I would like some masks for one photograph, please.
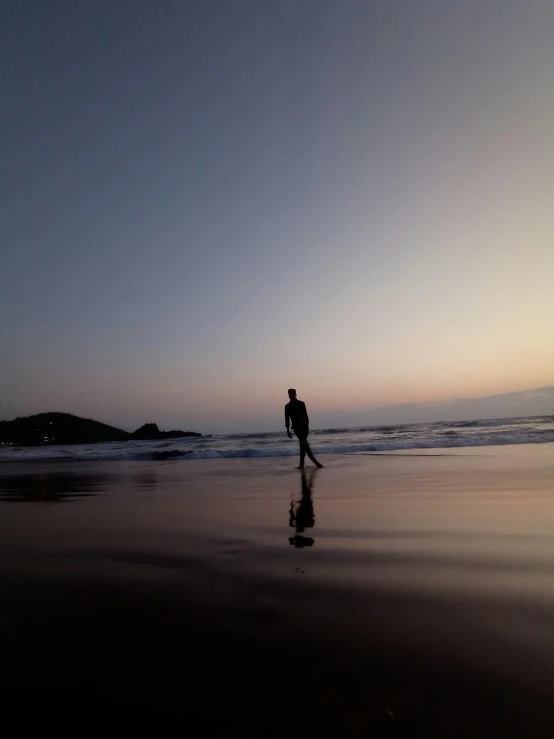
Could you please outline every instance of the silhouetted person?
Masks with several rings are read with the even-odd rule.
[[[289,538],[289,543],[297,548],[301,548],[314,545],[314,538],[302,536],[306,528],[313,528],[315,523],[315,517],[312,496],[312,491],[316,470],[311,470],[311,475],[308,476],[302,469],[301,498],[297,505],[292,499],[289,511],[289,525],[296,528],[296,535]]]
[[[296,390],[291,388],[288,392],[290,400],[285,407],[285,421],[288,437],[292,439],[289,426],[290,426],[298,438],[300,443],[300,464],[297,469],[304,469],[305,454],[307,454],[309,458],[318,468],[323,466],[312,454],[307,438],[309,433],[309,420],[305,403],[297,399],[296,394]]]

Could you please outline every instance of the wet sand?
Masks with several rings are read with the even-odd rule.
[[[304,475],[291,469],[291,459],[147,462],[1,464],[0,469],[0,589],[3,642],[1,668],[6,721],[11,714],[21,728],[30,723],[70,730],[91,726],[188,730],[211,736],[303,736],[312,732],[355,736],[522,737],[551,735],[554,725],[554,447],[549,444],[396,454],[326,457],[326,469]]]

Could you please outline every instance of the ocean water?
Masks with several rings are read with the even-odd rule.
[[[554,416],[493,419],[347,428],[314,429],[309,437],[312,449],[316,455],[379,453],[406,450],[446,449],[453,448],[554,442]],[[157,441],[133,441],[83,445],[56,445],[26,448],[0,447],[0,461],[63,460],[135,460],[248,458],[281,457],[292,456],[298,453],[297,439],[290,441],[284,432],[228,434]]]

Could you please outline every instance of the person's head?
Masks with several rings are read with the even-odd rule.
[[[296,390],[292,388],[291,388],[289,389],[288,390],[288,395],[291,401],[292,400],[296,399]]]

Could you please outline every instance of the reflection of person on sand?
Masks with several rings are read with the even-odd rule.
[[[314,539],[310,537],[306,537],[302,535],[306,528],[313,528],[315,523],[315,517],[312,496],[313,486],[316,474],[316,470],[310,470],[311,474],[307,475],[302,469],[302,478],[301,499],[296,505],[293,499],[289,510],[289,525],[296,528],[296,535],[289,538],[289,543],[298,548],[314,545]]]
[[[307,454],[310,460],[318,467],[323,467],[312,454],[307,438],[309,434],[309,420],[305,403],[297,399],[296,394],[296,390],[291,388],[288,392],[290,400],[285,407],[285,421],[288,438],[293,439],[288,425],[292,425],[292,429],[298,438],[300,443],[300,464],[298,469],[303,469],[304,465],[305,455]]]

